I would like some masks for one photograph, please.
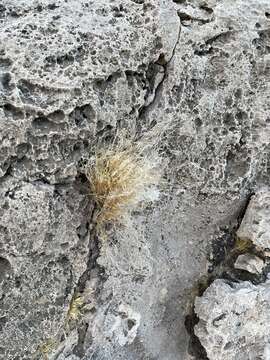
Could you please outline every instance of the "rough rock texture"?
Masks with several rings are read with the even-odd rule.
[[[49,357],[61,360],[93,359],[102,360],[189,360],[188,336],[184,322],[192,285],[206,270],[209,247],[215,239],[226,238],[231,231],[251,192],[257,187],[268,183],[270,172],[269,162],[270,26],[270,5],[268,0],[64,0],[1,0],[0,7],[0,281],[0,329],[1,333],[0,358],[8,360]],[[90,260],[95,248],[91,236],[91,204],[81,171],[84,165],[99,143],[110,143],[120,129],[135,139],[155,139],[168,166],[165,172],[161,199],[143,212],[134,213],[133,226],[119,230],[102,243],[97,261]],[[84,275],[91,275],[84,284],[86,308],[83,321],[66,327],[67,315],[73,294]]]
[[[270,317],[270,282],[255,286],[248,282],[229,284],[222,280],[215,280],[213,284],[207,289],[202,297],[196,299],[195,306],[195,310],[201,320],[195,327],[195,332],[203,345],[207,351],[207,355],[210,360],[245,360],[264,359],[266,360],[270,358],[270,348],[269,339],[270,329],[269,325]]]
[[[234,265],[235,268],[247,271],[251,273],[257,274],[261,273],[263,269],[265,264],[263,260],[260,258],[254,255],[250,254],[241,254],[243,255],[239,255]]]
[[[264,189],[257,193],[252,197],[240,227],[237,232],[237,236],[242,240],[249,241],[253,243],[260,248],[265,249],[270,249],[270,193],[268,189]]]
[[[71,191],[64,188],[57,188],[38,182],[34,183],[20,182],[9,177],[2,184],[0,192],[1,215],[0,224],[0,246],[1,250],[0,265],[0,278],[1,288],[0,292],[1,316],[0,320],[1,338],[0,354],[2,359],[28,359],[37,351],[37,346],[56,336],[60,327],[64,324],[68,301],[71,293],[81,273],[86,268],[87,247],[80,230],[86,225],[82,223],[84,209],[86,205],[83,196],[76,190]],[[76,196],[76,203],[72,202]]]

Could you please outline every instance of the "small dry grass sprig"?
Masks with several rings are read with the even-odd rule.
[[[72,299],[72,300],[69,306],[67,317],[68,321],[73,320],[73,321],[77,321],[80,318],[81,314],[81,308],[82,308],[84,304],[84,300],[82,296],[78,295]]]
[[[58,341],[55,339],[48,339],[38,347],[36,354],[41,354],[44,360],[48,360],[49,356],[50,353],[55,350],[58,345]]]
[[[90,191],[98,207],[97,222],[98,227],[107,223],[125,223],[130,215],[132,210],[135,210],[143,202],[153,200],[157,197],[157,186],[160,176],[157,167],[159,161],[157,157],[149,154],[145,156],[143,149],[136,146],[123,146],[119,145],[105,150],[101,150],[96,154],[94,162],[87,170],[86,175],[90,184]]]

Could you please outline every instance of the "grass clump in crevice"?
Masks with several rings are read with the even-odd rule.
[[[69,306],[66,314],[65,325],[65,329],[67,332],[82,319],[84,313],[90,310],[94,307],[93,301],[91,301],[91,297],[94,292],[95,291],[91,288],[88,289],[82,293],[75,293],[72,298],[69,304]]]
[[[78,321],[81,316],[81,310],[84,305],[85,301],[83,297],[84,296],[77,295],[75,296],[74,296],[69,305],[69,308],[67,314],[67,321]]]
[[[49,354],[56,349],[59,344],[59,343],[56,339],[50,338],[45,341],[40,345],[39,346],[37,350],[37,353],[41,354],[41,355],[44,360],[48,360],[49,358]]]
[[[99,226],[110,223],[125,224],[128,220],[132,211],[138,209],[141,204],[154,200],[158,197],[157,185],[160,179],[158,168],[160,164],[159,158],[145,151],[142,147],[129,145],[128,146],[116,145],[110,148],[99,150],[96,154],[93,162],[86,171],[86,175],[89,181],[91,195],[94,199],[97,206],[96,224]]]

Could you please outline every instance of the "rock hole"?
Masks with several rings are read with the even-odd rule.
[[[4,327],[8,320],[6,316],[2,316],[1,318],[0,316],[0,331],[2,331]]]
[[[65,115],[63,111],[59,110],[57,110],[55,111],[48,115],[48,116],[52,121],[57,122],[61,122],[65,119]]]
[[[49,120],[45,117],[44,116],[40,116],[40,117],[35,118],[32,123],[33,128],[40,132],[42,134],[47,134],[51,132],[65,131],[65,125],[60,123],[60,124],[55,123]]]
[[[178,12],[178,16],[179,15],[181,21],[188,21],[192,20],[192,17],[188,14],[184,12]]]
[[[130,0],[133,2],[137,4],[144,4],[144,0]]]
[[[88,180],[85,174],[83,173],[79,173],[76,178],[77,181],[82,184],[87,184],[88,182]]]
[[[200,7],[201,9],[206,11],[207,13],[212,14],[213,13],[213,9],[212,8],[207,6],[208,5],[201,5]]]
[[[54,10],[60,7],[58,6],[54,3],[52,3],[48,5],[48,9],[50,10]]]
[[[12,64],[12,61],[10,59],[6,58],[0,58],[0,68],[6,70],[4,69],[8,69]]]
[[[106,125],[101,129],[98,131],[97,131],[96,135],[101,137],[102,136],[106,135],[109,136],[111,131],[113,130],[113,126],[109,124]]]
[[[10,262],[6,259],[2,257],[0,257],[0,283],[4,281],[4,280],[8,275],[11,272],[12,268]]]
[[[24,113],[18,108],[10,104],[5,104],[3,107],[4,112],[6,116],[11,118],[15,120],[22,119],[24,117]]]
[[[63,68],[64,66],[64,68],[68,66],[73,64],[74,62],[74,56],[71,54],[68,53],[63,55],[60,56],[60,55],[56,57],[56,61],[58,65],[62,65]]]
[[[12,81],[11,74],[9,73],[3,73],[1,76],[1,82],[3,89],[5,89],[10,90],[11,86],[11,79]]]
[[[128,319],[127,322],[129,332],[136,324],[136,320],[135,322],[133,319]]]
[[[221,314],[220,316],[216,317],[213,321],[213,326],[218,327],[219,325],[219,321],[224,319],[226,318],[226,314]]]
[[[95,112],[91,105],[89,104],[87,104],[80,107],[76,107],[70,114],[70,118],[74,120],[74,121],[77,126],[81,126],[84,122],[88,122],[92,121],[95,117]]]
[[[198,118],[194,118],[196,119],[194,120],[196,128],[200,128],[201,127],[203,123],[201,119],[202,118],[196,117]]]
[[[21,159],[27,154],[31,147],[30,144],[26,143],[22,143],[18,145],[16,149],[18,159],[20,160]]]
[[[225,344],[224,349],[225,350],[227,350],[231,348],[233,344],[232,342],[229,342]]]
[[[88,232],[88,224],[81,224],[76,228],[76,232],[79,239],[81,239],[85,238]]]
[[[15,286],[16,288],[20,288],[21,284],[21,280],[20,277],[16,277],[15,282]]]
[[[33,102],[32,94],[33,94],[35,90],[35,86],[30,82],[26,80],[20,79],[17,85],[17,87],[19,90],[22,98],[25,102],[30,103],[32,104]]]

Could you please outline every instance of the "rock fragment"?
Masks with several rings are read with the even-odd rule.
[[[262,284],[255,286],[249,282],[235,283],[228,283],[224,280],[216,279],[205,292],[202,297],[197,297],[195,303],[195,310],[199,318],[199,322],[195,327],[195,333],[206,350],[209,360],[236,360],[259,359],[269,359],[270,312],[270,280]]]
[[[247,209],[245,215],[239,228],[237,232],[237,235],[240,240],[250,241],[260,248],[267,249],[265,248],[270,248],[270,193],[268,189],[263,189],[252,197]]]
[[[238,269],[245,270],[253,274],[260,274],[262,271],[264,267],[264,261],[260,258],[254,255],[250,254],[243,254],[239,255],[234,265],[235,268]]]

